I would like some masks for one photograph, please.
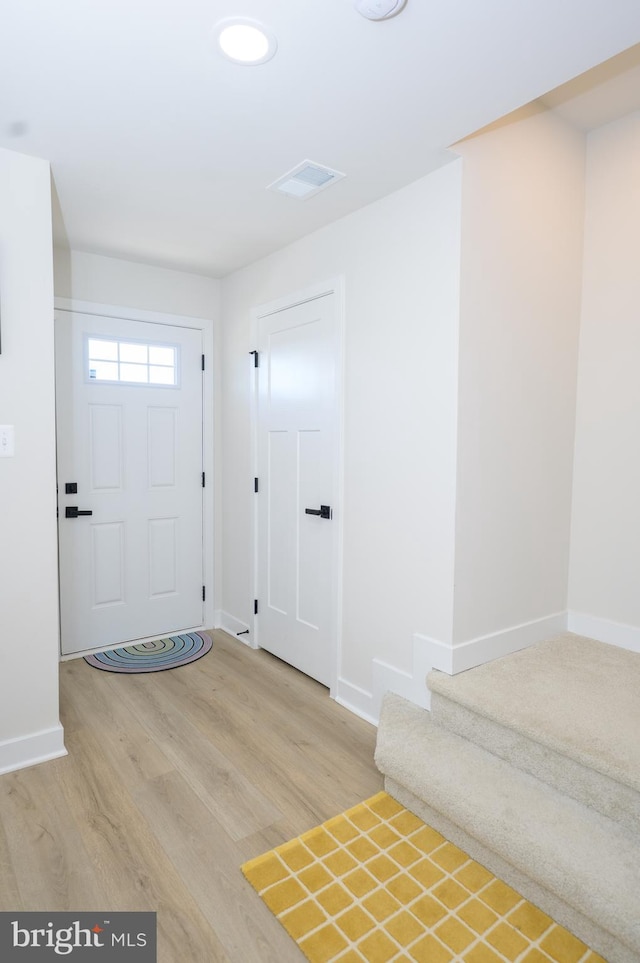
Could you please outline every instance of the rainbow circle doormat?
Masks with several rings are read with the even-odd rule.
[[[84,659],[89,665],[102,670],[119,673],[141,673],[154,672],[171,669],[193,662],[205,655],[212,648],[212,640],[206,633],[192,632],[143,643],[135,644],[88,656]]]

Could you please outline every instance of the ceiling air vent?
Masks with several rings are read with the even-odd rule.
[[[269,185],[268,189],[300,199],[306,199],[346,176],[338,171],[308,161],[304,161],[286,174]]]

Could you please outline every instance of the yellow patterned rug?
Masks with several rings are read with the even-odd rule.
[[[311,963],[386,963],[404,959],[420,963],[506,963],[606,963],[601,957],[384,792],[274,850],[244,864],[242,872]]]

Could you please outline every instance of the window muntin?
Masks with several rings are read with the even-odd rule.
[[[87,380],[91,382],[159,387],[176,387],[178,383],[178,345],[172,345],[95,337],[87,336],[86,341],[86,362]]]

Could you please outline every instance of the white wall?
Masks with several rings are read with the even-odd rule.
[[[208,319],[217,319],[219,312],[220,282],[212,278],[120,259],[64,249],[56,247],[54,251],[55,295],[60,298],[70,298],[149,311]]]
[[[454,644],[477,642],[478,654],[495,655],[548,636],[564,627],[567,593],[572,467],[579,326],[584,189],[584,137],[553,115],[538,113],[504,123],[457,146],[464,159],[463,184],[460,346]]]
[[[204,320],[205,352],[211,356],[205,376],[205,426],[212,422],[210,433],[216,441],[221,436],[220,371],[220,280],[160,267],[56,247],[54,253],[55,297],[162,314]],[[220,529],[221,507],[220,495],[221,489],[220,460],[205,450],[207,477],[213,480],[215,507],[209,509],[205,495],[205,518],[213,516],[211,542],[205,560],[205,577],[207,585],[211,586],[210,570],[214,570],[213,599],[208,589],[207,609],[210,624],[214,623],[214,605],[218,608],[221,591],[221,540],[215,535]]]
[[[609,642],[623,644],[640,651],[640,203],[640,113],[635,113],[589,134],[587,145],[587,191],[584,256],[583,306],[580,350],[569,603],[571,628]]]
[[[53,292],[50,179],[49,166],[45,161],[0,149],[0,295],[1,317],[0,393],[0,423],[15,426],[15,457],[0,459],[0,772],[65,754],[58,712],[58,636],[56,494],[54,429]]]
[[[346,702],[357,699],[359,689],[371,694],[374,659],[411,674],[414,632],[442,639],[451,635],[453,603],[453,549],[455,486],[456,373],[460,227],[460,162],[456,160],[428,177],[317,232],[223,281],[223,559],[223,608],[229,617],[250,624],[252,608],[250,416],[250,309],[338,275],[344,275],[346,296],[345,349],[345,430],[344,555],[341,693]]]

